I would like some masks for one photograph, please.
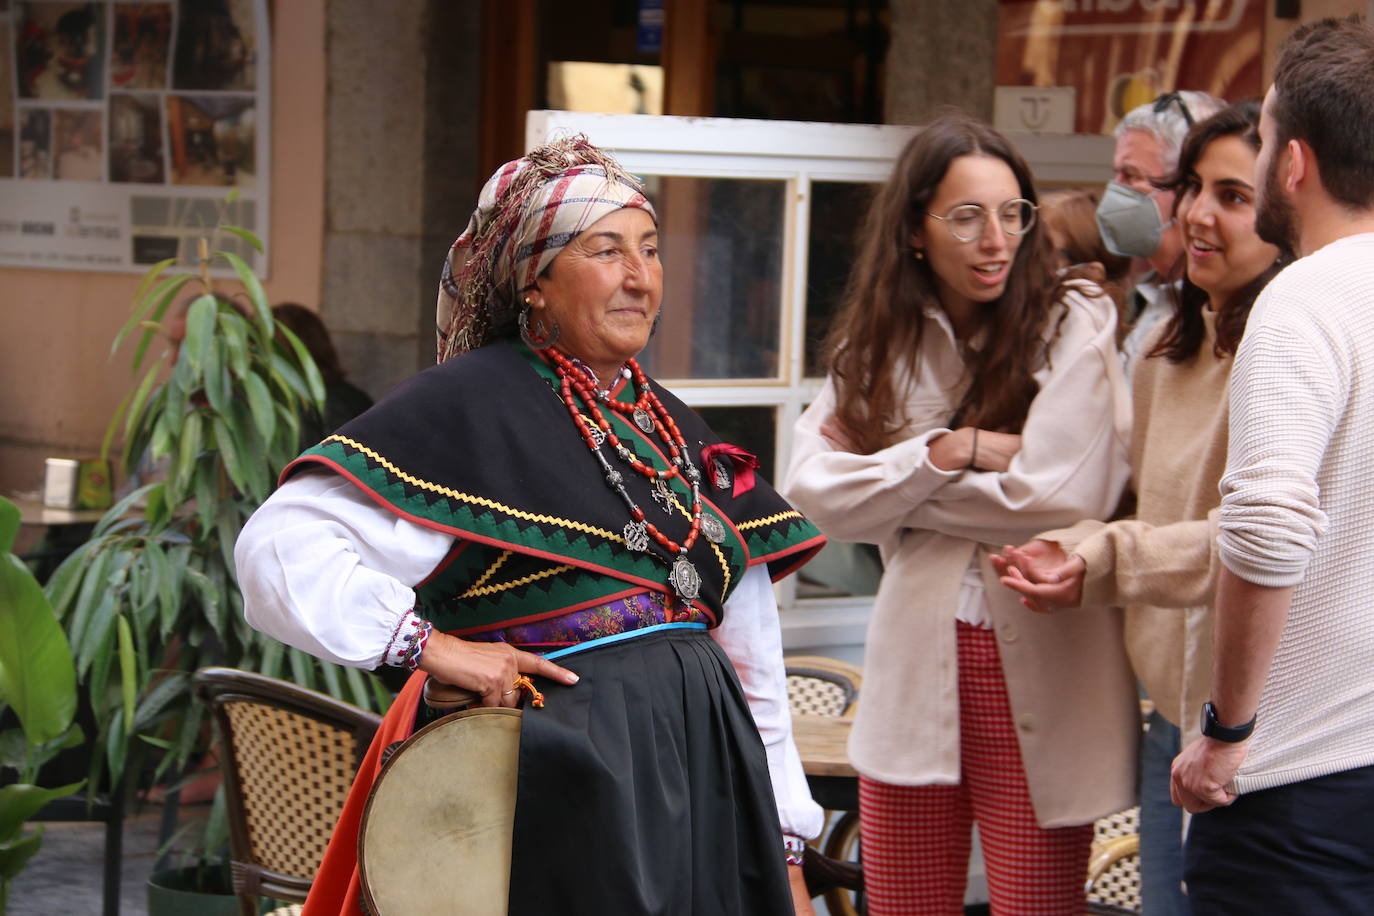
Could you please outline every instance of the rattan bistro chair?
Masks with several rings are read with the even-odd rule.
[[[1109,916],[1130,916],[1141,912],[1141,878],[1139,868],[1139,807],[1134,807],[1098,820],[1095,825],[1086,889],[1088,913]]]
[[[243,916],[256,916],[258,895],[294,903],[304,902],[362,758],[381,720],[377,715],[285,681],[235,669],[206,668],[196,672],[193,683],[196,696],[208,707],[216,728],[230,830],[231,871]],[[281,907],[272,916],[299,912],[299,907]]]
[[[794,714],[853,717],[862,681],[862,670],[856,666],[823,656],[789,656],[784,659],[790,709]]]
[[[808,848],[803,867],[808,887],[814,896],[823,895],[829,912],[835,916],[854,916],[862,910],[861,895],[863,886],[862,867],[858,862],[859,824],[857,811],[841,811],[831,826],[831,812],[826,813],[828,830],[823,850]],[[784,660],[789,704],[792,714],[843,717],[853,717],[862,682],[862,670],[856,666],[823,656],[787,656]]]

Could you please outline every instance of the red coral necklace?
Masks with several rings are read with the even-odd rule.
[[[692,462],[686,443],[676,423],[653,391],[636,359],[627,360],[636,396],[634,404],[613,400],[607,392],[599,391],[587,374],[557,347],[551,347],[545,351],[552,359],[560,384],[560,396],[589,449],[601,465],[607,485],[625,502],[631,517],[623,532],[627,546],[632,550],[650,552],[650,538],[671,556],[669,583],[685,605],[698,598],[701,577],[687,555],[704,527],[700,491],[700,473]],[[602,450],[605,444],[634,470],[652,482],[654,498],[666,512],[671,512],[673,498],[666,482],[676,477],[684,478],[692,493],[692,522],[687,536],[680,545],[659,530],[625,490],[623,474],[612,467]],[[599,405],[626,415],[648,436],[656,432],[667,448],[670,464],[666,470],[657,470],[645,464],[619,439]],[[705,516],[708,539],[719,541],[714,535],[718,528],[723,540],[723,528],[713,516]],[[592,422],[586,422],[575,396],[579,396],[591,414]]]

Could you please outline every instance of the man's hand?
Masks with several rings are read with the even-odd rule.
[[[506,643],[469,641],[435,631],[431,635],[420,658],[419,667],[440,681],[473,691],[480,695],[479,706],[517,708],[522,700],[522,691],[514,686],[516,678],[522,674],[542,676],[568,686],[577,683],[578,675],[535,654],[516,649]]]
[[[1248,742],[1223,742],[1201,735],[1186,747],[1173,762],[1171,774],[1171,797],[1173,802],[1193,814],[1228,805],[1235,801],[1237,795],[1227,788],[1245,758]]]
[[[1085,562],[1077,554],[1067,554],[1057,542],[1037,538],[1019,547],[1004,546],[1002,553],[990,556],[991,563],[999,574],[1001,584],[1022,594],[1021,603],[1032,611],[1048,612],[1061,608],[1075,608],[1081,606],[1083,581],[1086,570]]]

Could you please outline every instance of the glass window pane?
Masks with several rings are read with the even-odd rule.
[[[661,324],[640,359],[647,370],[658,379],[776,378],[779,374],[779,356],[785,192],[785,181],[651,176],[644,180],[659,217],[660,241],[664,272],[664,294]]]
[[[871,544],[851,543],[831,541],[820,553],[799,571],[797,594],[798,599],[875,595],[882,572],[882,566],[877,547]]]
[[[818,181],[812,183],[807,271],[805,376],[818,377],[825,375],[823,343],[833,318],[839,309],[845,284],[855,257],[859,229],[874,191],[881,186],[873,183]]]
[[[698,412],[715,433],[724,441],[738,446],[755,455],[759,461],[759,472],[772,483],[776,478],[776,451],[775,447],[776,411],[773,407],[754,406],[698,407]],[[696,461],[700,456],[693,456]]]

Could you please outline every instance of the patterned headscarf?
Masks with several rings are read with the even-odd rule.
[[[523,293],[572,239],[605,215],[626,207],[640,208],[657,218],[640,185],[611,158],[580,135],[549,143],[499,168],[483,188],[467,228],[451,247],[440,282],[436,312],[439,362],[481,346],[495,338],[514,331]]]

